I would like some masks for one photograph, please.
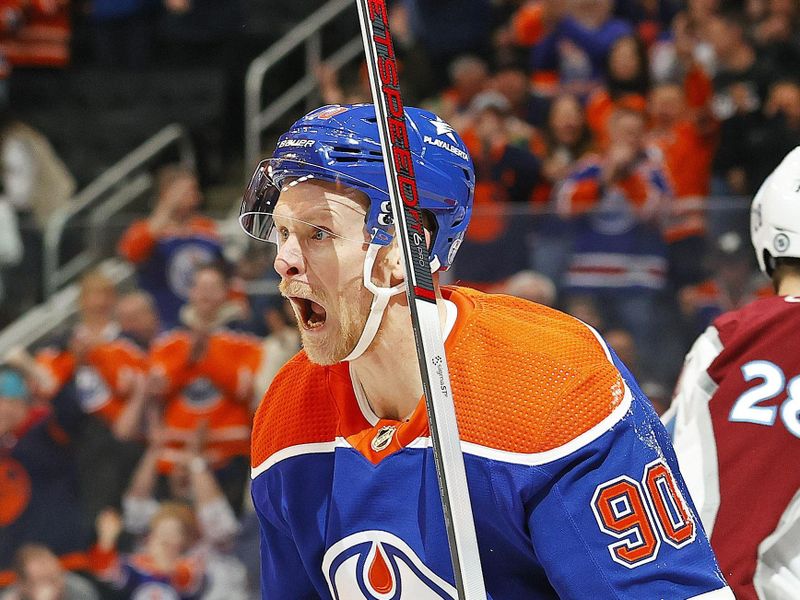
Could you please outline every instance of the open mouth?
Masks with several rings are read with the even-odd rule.
[[[324,307],[315,301],[301,297],[293,296],[289,298],[293,305],[299,321],[302,327],[309,332],[320,328],[325,325],[327,313]]]

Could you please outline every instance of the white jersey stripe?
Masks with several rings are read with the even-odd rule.
[[[687,600],[735,600],[735,596],[730,588],[726,586],[726,587],[688,598]]]
[[[543,465],[567,456],[594,441],[624,417],[630,408],[633,399],[630,391],[626,384],[623,400],[609,415],[590,429],[561,446],[546,451],[535,453],[518,453],[501,450],[469,442],[461,441],[462,453],[502,462],[531,466]],[[292,446],[276,452],[259,465],[251,469],[251,478],[255,479],[279,462],[289,458],[308,454],[331,453],[337,448],[351,448],[350,444],[341,436],[333,441]],[[407,444],[406,448],[420,449],[431,447],[431,437],[420,437]]]

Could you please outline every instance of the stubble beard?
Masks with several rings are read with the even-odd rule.
[[[322,334],[313,333],[304,329],[297,314],[298,327],[304,350],[310,361],[321,366],[329,366],[339,363],[352,352],[359,340],[366,324],[371,304],[371,295],[360,281],[354,281],[334,299],[310,286],[294,287],[281,281],[279,288],[284,295],[292,295],[292,290],[298,291],[302,289],[308,290],[326,309],[326,332]]]

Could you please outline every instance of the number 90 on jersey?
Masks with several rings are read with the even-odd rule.
[[[641,481],[637,481],[625,474],[597,486],[592,499],[592,509],[601,531],[619,541],[609,544],[608,549],[614,561],[628,568],[634,568],[656,560],[662,541],[679,550],[696,539],[696,524],[668,466],[661,458],[646,465]]]

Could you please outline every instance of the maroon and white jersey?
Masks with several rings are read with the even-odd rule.
[[[739,600],[800,598],[800,403],[800,296],[773,297],[758,300],[739,310],[721,315],[698,339],[687,356],[672,406],[662,419],[673,431],[673,440],[680,467],[723,572]]]

